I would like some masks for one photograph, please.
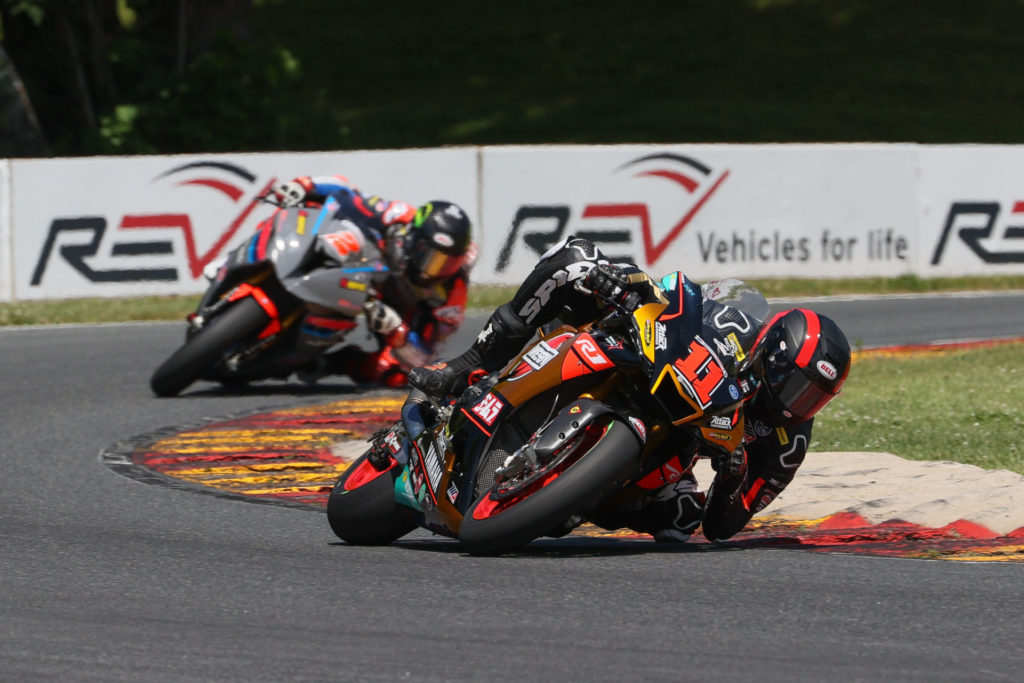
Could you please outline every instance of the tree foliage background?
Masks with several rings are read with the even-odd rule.
[[[579,0],[520,0],[516,3],[343,0],[0,0],[2,46],[21,82],[44,137],[46,154],[70,155],[338,149],[510,143],[727,142],[823,141],[1022,142],[1024,131],[1019,113],[1024,95],[1024,37],[1023,0],[843,0],[636,0],[626,3]],[[0,155],[22,156],[1,127],[8,140]]]

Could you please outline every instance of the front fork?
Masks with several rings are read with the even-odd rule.
[[[259,341],[281,332],[282,328],[278,307],[266,292],[257,286],[250,283],[241,283],[224,298],[229,302],[233,302],[248,296],[253,297],[271,320],[258,336]]]
[[[261,284],[267,277],[269,273],[263,273],[247,281],[240,283],[207,306],[200,305],[199,310],[187,317],[189,328],[186,336],[191,337],[224,311],[229,305],[246,297],[252,297],[265,312],[269,320],[257,336],[255,341],[241,348],[226,359],[225,366],[229,372],[236,372],[275,344],[282,333],[290,328],[303,313],[303,306],[297,306],[282,319],[282,310]]]

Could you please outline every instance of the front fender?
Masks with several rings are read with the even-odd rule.
[[[587,398],[579,398],[561,410],[555,418],[537,434],[533,447],[540,458],[553,454],[564,444],[603,416],[613,416],[628,427],[642,449],[647,437],[634,422],[635,418],[630,419],[602,402]]]

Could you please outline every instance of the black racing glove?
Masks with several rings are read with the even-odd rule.
[[[409,382],[412,386],[428,395],[436,398],[445,396],[455,392],[460,383],[460,373],[448,363],[441,361],[425,367],[419,367],[411,369],[408,374]]]
[[[745,448],[742,444],[731,452],[718,448],[716,453],[711,459],[711,465],[716,474],[724,478],[730,478],[740,475],[745,471],[747,462],[747,456]]]
[[[601,263],[595,266],[587,273],[582,282],[583,287],[599,298],[622,305],[628,297],[628,278],[620,267],[610,264]]]

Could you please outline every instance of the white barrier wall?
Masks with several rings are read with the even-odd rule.
[[[10,218],[10,170],[8,161],[4,160],[0,162],[0,302],[9,301],[13,298],[13,289],[12,276],[13,265],[11,253],[12,241]]]
[[[920,147],[921,175],[918,188],[920,200],[920,230],[926,241],[918,271],[923,276],[983,274],[1024,273],[1024,146],[962,146]]]
[[[343,173],[364,190],[416,204],[441,197],[461,204],[474,221],[480,254],[474,277],[475,282],[517,284],[546,250],[571,234],[593,239],[610,258],[633,261],[654,275],[681,268],[697,281],[728,276],[749,278],[979,275],[1024,274],[1024,146],[941,146],[858,144],[815,145],[663,145],[495,147],[322,153],[125,157],[0,161],[0,300],[197,293],[203,289],[202,268],[243,239],[272,208],[253,201],[271,182],[296,176]]]
[[[31,160],[13,161],[14,296],[19,299],[197,293],[204,289],[203,268],[250,234],[257,223],[271,213],[272,206],[253,201],[276,180],[303,175],[343,174],[365,191],[416,204],[439,198],[454,200],[477,222],[477,153],[472,148],[305,154],[274,154]]]
[[[799,145],[757,146],[705,145],[697,146],[657,146],[486,148],[483,153],[483,220],[489,232],[482,260],[486,271],[509,281],[521,280],[547,248],[571,233],[594,240],[606,255],[632,261],[654,275],[680,269],[698,281],[730,275],[749,277],[850,277],[905,274],[914,270],[920,248],[916,227],[916,148],[908,145]]]

